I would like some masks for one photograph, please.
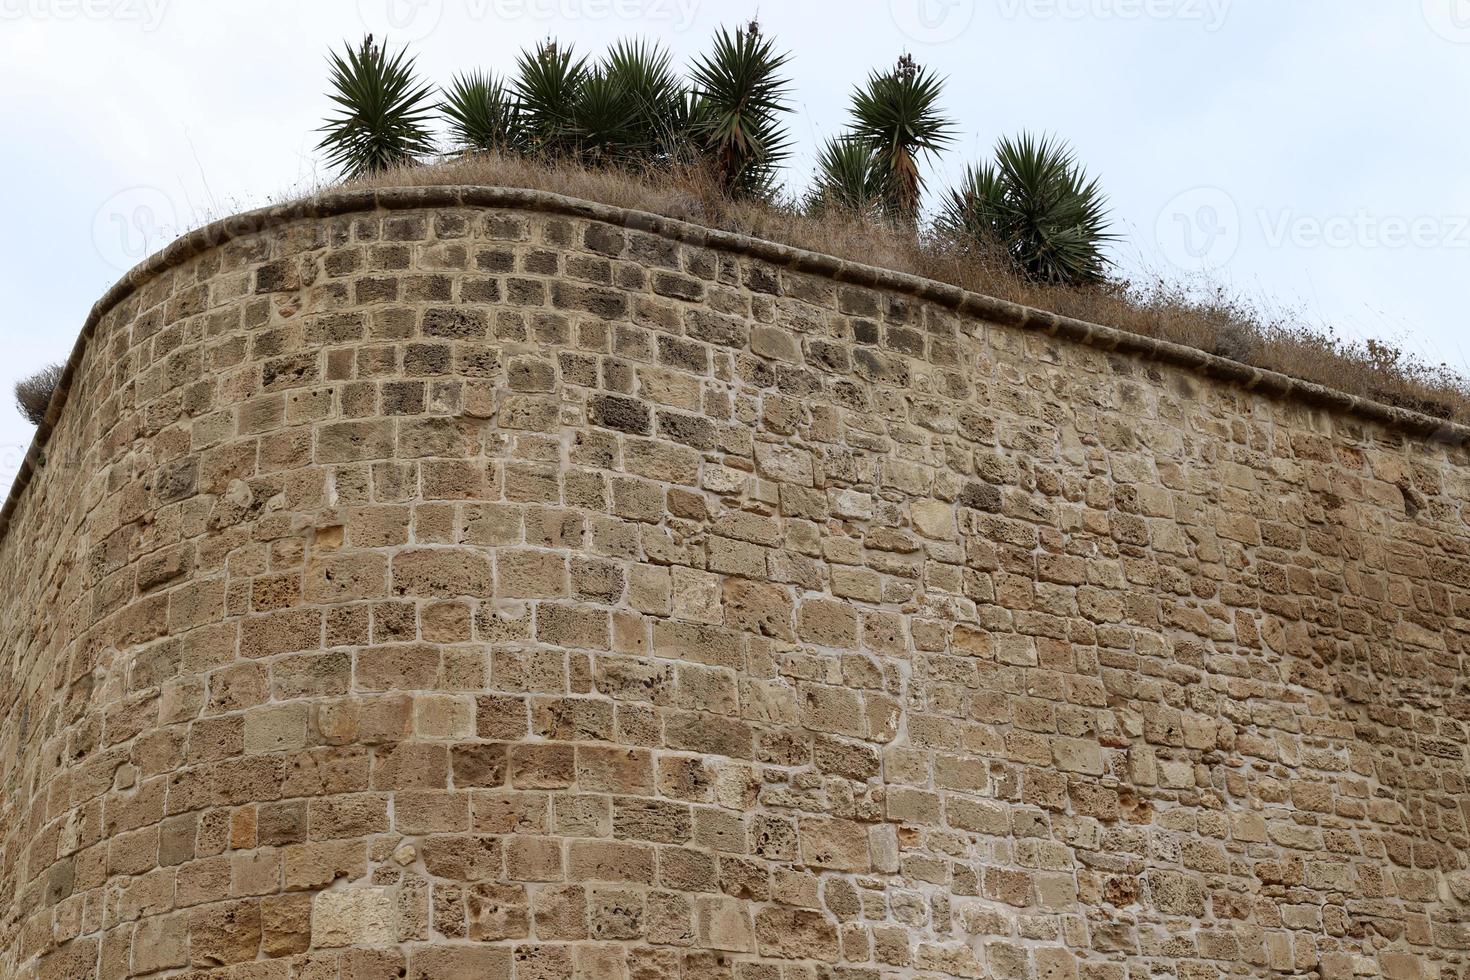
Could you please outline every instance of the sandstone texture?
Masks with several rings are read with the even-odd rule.
[[[226,977],[244,980],[655,980],[1125,980],[1286,976],[1424,980],[1470,976],[1470,683],[1470,459],[1463,438],[1245,387],[1098,335],[1063,337],[978,316],[969,305],[843,275],[843,263],[785,260],[686,225],[526,193],[457,207],[422,195],[344,194],[312,210],[214,228],[129,279],[100,306],[0,541],[3,626],[0,976],[29,978]]]

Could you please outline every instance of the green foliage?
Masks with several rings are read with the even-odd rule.
[[[593,64],[551,41],[541,44],[535,51],[522,54],[513,88],[517,106],[516,122],[519,138],[513,144],[531,153],[573,158],[583,163],[629,165],[651,162],[666,157],[680,134],[670,126],[680,119],[685,101],[683,85],[672,70],[669,53],[643,41],[619,41],[601,62]]]
[[[668,51],[642,39],[614,43],[603,59],[594,63],[550,39],[521,54],[510,81],[478,71],[455,77],[438,104],[453,148],[462,152],[506,151],[597,166],[655,167],[681,160],[706,162],[728,194],[769,195],[789,143],[781,118],[789,109],[784,99],[789,82],[779,74],[789,55],[779,54],[754,22],[732,34],[721,29],[710,55],[695,62],[688,82],[675,71]],[[369,37],[360,48],[332,56],[334,100],[344,111],[322,128],[329,161],[347,179],[369,175],[435,151],[428,127],[428,87],[419,83],[405,51],[391,57]]]
[[[519,137],[519,112],[517,103],[500,78],[476,71],[462,76],[456,76],[446,94],[441,110],[449,122],[450,136],[455,146],[466,151],[495,151],[510,148]]]
[[[432,88],[417,79],[414,59],[408,58],[405,49],[390,57],[384,44],[374,45],[370,34],[358,49],[348,48],[344,55],[330,52],[332,99],[340,111],[318,130],[326,134],[316,149],[327,151],[327,161],[345,179],[374,174],[395,166],[413,162],[417,156],[434,152],[434,148],[428,125],[433,107]]]
[[[640,116],[632,95],[621,78],[610,72],[602,65],[596,65],[585,74],[575,102],[571,106],[571,132],[574,143],[573,152],[585,162],[596,164],[618,163],[637,159],[647,148],[647,136],[639,128]]]
[[[849,137],[842,137],[827,141],[817,159],[815,181],[806,199],[807,211],[837,210],[861,217],[875,219],[882,217],[885,201],[884,181],[875,156],[870,147]]]
[[[513,88],[519,107],[519,118],[524,147],[530,152],[558,156],[574,155],[578,147],[577,107],[588,72],[585,58],[575,58],[572,47],[561,48],[553,41],[542,42],[533,52],[522,52],[518,60],[518,71]]]
[[[481,71],[455,77],[440,106],[454,146],[462,151],[509,151],[596,166],[657,167],[681,160],[701,161],[726,195],[771,197],[779,165],[790,155],[785,119],[790,110],[784,55],[754,22],[732,32],[720,28],[709,54],[694,60],[688,83],[673,70],[667,50],[643,40],[619,41],[595,64],[550,39],[521,54],[511,82]],[[947,243],[966,249],[1000,249],[1026,277],[1046,283],[1101,282],[1109,265],[1102,251],[1110,240],[1105,201],[1095,180],[1088,180],[1065,143],[1024,135],[999,141],[994,161],[969,168],[960,187],[950,192],[935,226]],[[921,162],[952,143],[954,126],[939,106],[944,81],[904,56],[892,70],[872,73],[851,95],[851,131],[823,146],[805,205],[812,212],[836,210],[870,220],[896,220],[915,227],[925,182]],[[360,47],[331,55],[333,98],[341,112],[322,127],[329,162],[347,178],[374,174],[435,150],[427,125],[432,105],[405,50],[391,56],[369,36]]]
[[[937,224],[948,239],[962,248],[1000,248],[1026,277],[1039,282],[1076,284],[1101,282],[1110,264],[1102,249],[1117,237],[1109,231],[1106,201],[1097,181],[1086,176],[1070,148],[1058,140],[1024,134],[1017,139],[1004,138],[998,143],[994,162],[968,168],[962,186],[950,193]]]
[[[729,194],[767,196],[773,191],[777,167],[789,154],[789,139],[781,118],[791,110],[786,100],[790,81],[779,73],[791,56],[777,53],[772,39],[762,36],[757,22],[731,34],[722,27],[715,36],[713,52],[696,60],[691,69],[692,84],[689,127],[695,149],[703,156],[717,180]]]
[[[673,71],[670,54],[660,47],[640,40],[622,40],[615,43],[603,60],[602,71],[621,88],[632,118],[630,129],[634,136],[630,148],[646,162],[653,163],[668,159],[678,152],[682,141],[687,138],[689,101],[686,83]]]
[[[890,210],[906,220],[916,220],[924,184],[919,158],[937,154],[953,140],[953,124],[941,111],[939,103],[944,81],[916,64],[906,54],[892,71],[871,73],[865,85],[855,89],[851,99],[852,139],[868,148],[873,154],[884,189],[884,198]]]

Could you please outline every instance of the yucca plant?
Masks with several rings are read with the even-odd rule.
[[[884,208],[884,183],[874,154],[870,147],[847,136],[829,140],[822,148],[817,159],[815,181],[807,195],[806,207],[809,212],[836,210],[867,219],[881,219]]]
[[[433,111],[432,87],[417,79],[414,59],[409,58],[405,49],[390,57],[384,44],[374,44],[370,34],[358,48],[347,48],[344,54],[330,53],[332,98],[340,110],[318,130],[326,134],[316,148],[327,151],[327,162],[346,180],[377,173],[435,151],[428,125]]]
[[[765,37],[755,21],[731,34],[722,27],[715,36],[712,53],[697,59],[691,68],[690,132],[694,146],[727,194],[766,196],[773,190],[777,168],[789,154],[789,141],[781,117],[790,110],[786,97],[790,82],[779,73],[790,55],[777,53],[773,39]]]
[[[856,88],[851,99],[852,139],[870,149],[874,156],[884,188],[884,198],[893,215],[916,222],[924,184],[920,163],[922,157],[935,155],[952,142],[954,127],[938,106],[944,81],[904,55],[893,70],[871,73],[865,85]]]
[[[642,117],[634,98],[623,79],[600,64],[587,70],[571,108],[569,139],[574,153],[588,164],[624,164],[639,159],[649,148],[652,137],[640,124]]]
[[[502,80],[495,75],[476,71],[455,77],[440,108],[448,122],[450,137],[456,147],[462,151],[501,151],[511,148],[517,141],[519,134],[518,105]]]
[[[533,52],[522,52],[518,61],[518,72],[512,87],[519,106],[519,120],[528,151],[555,156],[575,155],[579,142],[576,117],[577,107],[588,72],[585,58],[576,58],[571,46],[561,47],[554,40],[540,43]]]
[[[936,225],[949,241],[962,248],[1001,249],[1023,275],[1038,282],[1076,284],[1098,283],[1105,277],[1109,264],[1103,249],[1118,237],[1110,232],[1106,200],[1096,179],[1088,179],[1065,142],[1023,133],[1018,139],[1001,138],[993,161],[968,168],[961,186],[950,192]]]
[[[672,69],[672,59],[666,50],[641,40],[620,40],[609,50],[601,65],[606,76],[618,84],[633,117],[630,128],[634,144],[627,149],[648,165],[666,160],[677,153],[688,136],[687,86]]]
[[[576,56],[571,48],[549,41],[521,55],[511,97],[515,110],[514,124],[519,148],[556,157],[571,157],[588,164],[643,165],[666,158],[687,134],[685,85],[672,70],[669,53],[644,41],[618,41],[597,64]]]

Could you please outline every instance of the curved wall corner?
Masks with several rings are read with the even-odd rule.
[[[97,308],[0,542],[3,630],[0,974],[24,978],[123,977],[858,980],[991,977],[1054,980],[1276,976],[1450,978],[1470,969],[1466,667],[1470,620],[1470,467],[1462,439],[1424,439],[1390,412],[1244,389],[1218,362],[876,271],[628,212],[525,191],[438,189],[338,195],[199,232],[131,276]]]

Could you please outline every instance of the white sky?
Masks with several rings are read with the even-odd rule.
[[[1123,241],[1114,253],[1125,270],[1199,270],[1253,296],[1272,298],[1348,338],[1379,337],[1470,374],[1462,295],[1470,276],[1470,0],[766,0],[330,0],[0,0],[0,131],[7,134],[0,175],[10,192],[0,239],[0,327],[7,353],[0,366],[0,485],[8,483],[32,433],[8,402],[13,381],[66,356],[91,304],[127,269],[178,232],[213,218],[287,197],[325,178],[312,133],[326,110],[324,53],[369,31],[412,46],[426,79],[441,83],[469,68],[511,69],[518,50],[550,34],[591,54],[618,36],[641,35],[666,43],[681,64],[704,49],[714,27],[758,16],[792,53],[797,148],[790,183],[801,187],[817,144],[843,127],[851,85],[905,51],[947,77],[947,107],[962,133],[954,151],[935,164],[930,187],[943,187],[1003,134],[1042,129],[1068,139],[1108,192]]]

